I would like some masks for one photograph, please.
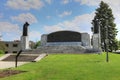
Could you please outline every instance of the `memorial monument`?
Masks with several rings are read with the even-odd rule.
[[[41,38],[41,46],[37,48],[39,49],[37,50],[40,50],[40,52],[49,53],[85,53],[87,49],[91,49],[91,45],[90,36],[88,33],[81,33],[74,31],[56,31],[58,32],[53,32],[49,34],[43,34]]]
[[[29,48],[29,43],[28,30],[29,23],[27,21],[23,26],[23,33],[21,37],[21,46],[22,50],[30,49]]]
[[[93,47],[91,46],[91,42],[90,35],[87,33],[81,33],[79,32],[66,30],[62,31],[58,31],[47,34],[43,34],[41,37],[41,44],[37,49],[29,50],[29,44],[28,33],[28,29],[29,23],[26,22],[23,26],[23,34],[21,38],[21,44],[22,50],[25,50],[26,52],[33,53],[89,53],[100,52],[101,50],[100,41],[101,43],[100,39],[101,41],[100,36],[100,31],[98,22],[95,22],[94,25],[98,27],[96,28],[94,28],[93,35],[93,40],[92,38],[93,43]]]

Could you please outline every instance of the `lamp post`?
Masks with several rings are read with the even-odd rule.
[[[106,62],[109,62],[109,58],[108,51],[108,42],[109,44],[108,37],[108,20],[106,20],[106,27],[105,25],[106,31],[106,37],[105,41],[106,47]]]

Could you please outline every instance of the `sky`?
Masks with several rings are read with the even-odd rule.
[[[23,25],[26,21],[30,24],[29,29],[29,40],[35,41],[35,42],[40,40],[42,34],[46,34],[57,31],[64,30],[68,30],[77,31],[81,33],[86,32],[92,35],[91,28],[92,27],[91,22],[93,19],[95,15],[95,11],[99,6],[101,0],[0,0],[0,35],[2,40],[7,41],[20,40],[20,38],[22,34]],[[119,32],[116,38],[120,40],[120,0],[102,0],[109,5],[113,12],[115,19],[116,26]]]

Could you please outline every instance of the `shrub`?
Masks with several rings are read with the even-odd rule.
[[[2,50],[0,50],[0,54],[4,54],[4,51]]]
[[[0,50],[2,50],[4,51],[8,48],[6,47],[4,42],[0,41]]]

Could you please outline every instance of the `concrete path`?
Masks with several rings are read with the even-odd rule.
[[[9,56],[11,54],[7,54],[5,55],[1,57],[0,56],[0,69],[4,69],[8,68],[15,67],[15,61],[1,61],[3,59]],[[46,56],[46,54],[41,54],[34,60],[35,62],[40,60]],[[31,63],[29,62],[18,62],[17,66],[18,65],[19,66],[27,63]]]
[[[15,62],[2,61],[0,61],[0,69],[3,69],[15,67]],[[18,62],[18,66],[28,63],[30,62]]]

